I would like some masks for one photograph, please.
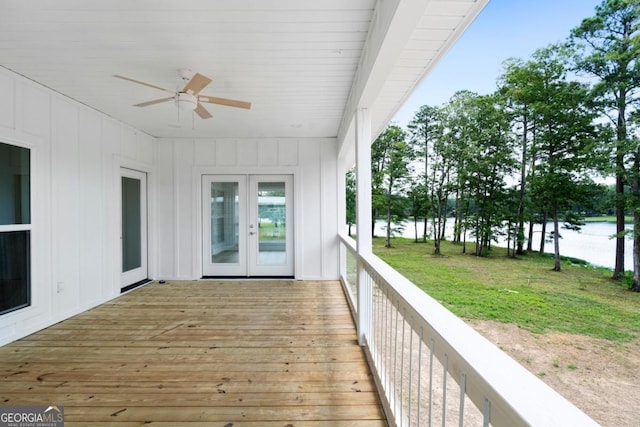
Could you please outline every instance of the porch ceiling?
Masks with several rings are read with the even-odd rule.
[[[374,131],[383,128],[415,87],[479,12],[487,0],[404,0],[400,2],[368,0],[243,0],[225,1],[203,0],[122,0],[5,0],[0,3],[0,65],[156,137],[337,137],[343,132],[353,106],[366,106],[372,110]],[[178,113],[172,102],[138,108],[131,105],[169,95],[158,90],[113,78],[115,73],[170,89],[178,87],[177,68],[189,68],[214,80],[201,94],[250,101],[253,105],[251,111],[206,104],[214,118],[206,120],[182,116],[180,128],[176,127]],[[363,67],[363,62],[373,57],[372,67]],[[372,37],[376,32],[383,35],[381,41]]]

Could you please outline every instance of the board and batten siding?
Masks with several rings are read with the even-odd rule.
[[[32,249],[31,306],[0,316],[0,345],[8,343],[114,298],[120,294],[120,171],[122,166],[148,173],[149,275],[152,279],[196,279],[202,276],[202,240],[200,187],[202,174],[290,174],[294,175],[295,257],[295,278],[304,280],[337,279],[338,275],[336,140],[332,138],[300,139],[156,139],[110,117],[10,71],[0,67],[0,141],[31,149]]]
[[[338,228],[336,182],[336,140],[331,138],[303,139],[157,139],[156,144],[156,182],[157,186],[156,251],[157,278],[189,280],[202,277],[202,213],[201,188],[203,175],[218,174],[290,174],[294,175],[294,230],[295,278],[302,280],[334,280],[338,278],[338,249],[337,232]]]
[[[154,138],[4,68],[0,68],[0,142],[29,148],[31,152],[31,214],[32,221],[31,244],[31,303],[29,307],[0,316],[0,346],[109,300],[120,294],[120,208],[119,203],[120,167],[127,167],[147,172],[153,178],[155,155]]]

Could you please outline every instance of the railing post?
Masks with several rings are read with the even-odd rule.
[[[362,264],[361,255],[372,253],[372,239],[370,227],[372,223],[371,205],[371,116],[369,110],[364,108],[358,108],[356,112],[356,133],[356,208],[357,236],[356,240],[358,272],[357,276],[358,298],[357,304],[358,308],[358,338],[360,345],[365,345],[365,337],[370,336],[371,326],[371,316],[372,296],[367,274]]]

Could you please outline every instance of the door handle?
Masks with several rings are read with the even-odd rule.
[[[250,231],[249,233],[250,235],[254,235],[257,233],[253,231]]]

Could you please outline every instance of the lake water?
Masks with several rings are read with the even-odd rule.
[[[616,233],[615,223],[603,222],[586,223],[579,232],[565,229],[561,229],[560,251],[561,255],[582,259],[594,265],[613,269],[615,265],[615,239],[609,238]],[[628,237],[625,241],[625,270],[633,270],[632,258],[633,242]],[[405,222],[405,227],[401,237],[414,238],[414,227],[413,222]],[[541,226],[537,225],[534,229],[534,236],[533,249],[538,250],[539,242]],[[376,235],[380,237],[385,236],[385,222],[376,222]],[[553,253],[553,241],[545,244],[545,252]],[[447,239],[451,239],[453,223],[450,219],[447,233]],[[418,235],[421,236],[423,231],[423,223],[418,223]],[[548,223],[547,231],[553,230],[553,223]],[[506,246],[505,242],[499,242],[497,246]]]

